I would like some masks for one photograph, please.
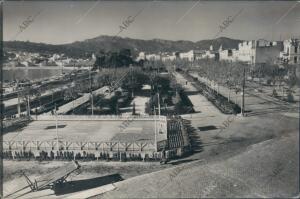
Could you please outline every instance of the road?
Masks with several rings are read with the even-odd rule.
[[[251,84],[249,86],[248,81],[246,86],[245,93],[245,108],[246,112],[250,112],[251,113],[247,113],[248,116],[260,114],[261,115],[268,113],[281,112],[285,113],[288,110],[297,113],[299,109],[299,104],[297,103],[289,103],[270,96],[267,93],[263,92],[259,92],[255,91],[258,85],[256,83],[255,85]],[[191,76],[198,78],[198,80],[204,83],[210,87],[213,88],[221,94],[226,97],[230,96],[232,101],[235,102],[241,106],[242,97],[241,93],[236,93],[226,87],[221,85],[217,86],[213,86],[213,83],[207,79],[203,77],[201,77],[196,73],[190,73]]]

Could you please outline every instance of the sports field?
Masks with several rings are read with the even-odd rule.
[[[3,136],[3,141],[52,141],[56,140],[57,134],[60,141],[83,142],[103,142],[107,141],[130,142],[154,142],[155,137],[154,128],[156,123],[152,120],[128,120],[127,123],[127,128],[124,124],[126,120],[83,120],[58,120],[58,134],[56,131],[56,120],[49,120],[45,121],[41,120],[42,121],[32,121],[29,125],[18,131],[8,133]],[[161,124],[157,120],[157,141],[165,140],[167,136],[166,133],[159,133]]]

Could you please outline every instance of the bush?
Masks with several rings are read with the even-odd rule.
[[[276,89],[273,89],[272,95],[273,97],[277,97],[278,95]]]

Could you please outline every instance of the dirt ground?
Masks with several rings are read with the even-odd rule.
[[[90,162],[78,162],[81,166],[80,172],[77,176],[76,174],[72,175],[67,179],[70,181],[76,181],[86,179],[92,179],[105,176],[112,175],[118,175],[121,180],[128,179],[135,176],[160,170],[161,170],[169,167],[173,165],[162,165],[158,162],[116,162],[94,161],[93,162],[89,161]],[[4,160],[4,175],[3,179],[4,183],[4,195],[10,194],[13,190],[17,190],[27,185],[24,177],[22,174],[23,172],[32,180],[39,176],[44,175],[68,163],[69,162],[63,161],[45,161],[41,162],[35,161],[16,161]]]
[[[299,141],[299,137],[298,132],[294,132],[256,144],[250,146],[231,157],[219,159],[213,162],[205,161],[194,161],[189,163],[181,164],[178,167],[164,170],[149,174],[132,178],[128,180],[115,183],[116,189],[97,196],[96,198],[194,198],[272,198],[276,197],[281,198],[289,198],[294,197],[299,194]]]
[[[77,176],[76,179],[85,178],[85,176],[101,176],[113,174],[120,174],[123,179],[127,179],[131,177],[150,172],[159,170],[165,168],[172,166],[170,165],[160,165],[159,162],[112,162],[98,161],[80,162],[78,163],[82,166],[80,175]],[[36,161],[18,161],[4,160],[4,176],[3,180],[6,182],[17,178],[18,177],[22,176],[22,172],[29,176],[36,176],[46,174],[51,171],[68,163],[67,161],[44,161],[40,162]]]

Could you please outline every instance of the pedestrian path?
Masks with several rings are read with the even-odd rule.
[[[202,95],[198,93],[196,94],[188,94],[188,98],[189,98],[193,105],[193,110],[194,108],[195,112],[200,112],[205,116],[218,116],[225,115],[209,101]],[[191,82],[187,82],[187,80],[180,74],[179,73],[175,73],[175,76],[178,83],[182,85],[185,91],[198,91],[192,84]]]
[[[58,107],[57,114],[65,114],[76,108],[85,103],[89,101],[91,97],[90,93],[85,93],[84,95],[62,106]],[[94,96],[95,95],[105,94],[109,87],[105,86],[92,92]],[[47,114],[51,114],[51,110],[50,112],[46,113]],[[107,95],[109,95],[108,93]]]

